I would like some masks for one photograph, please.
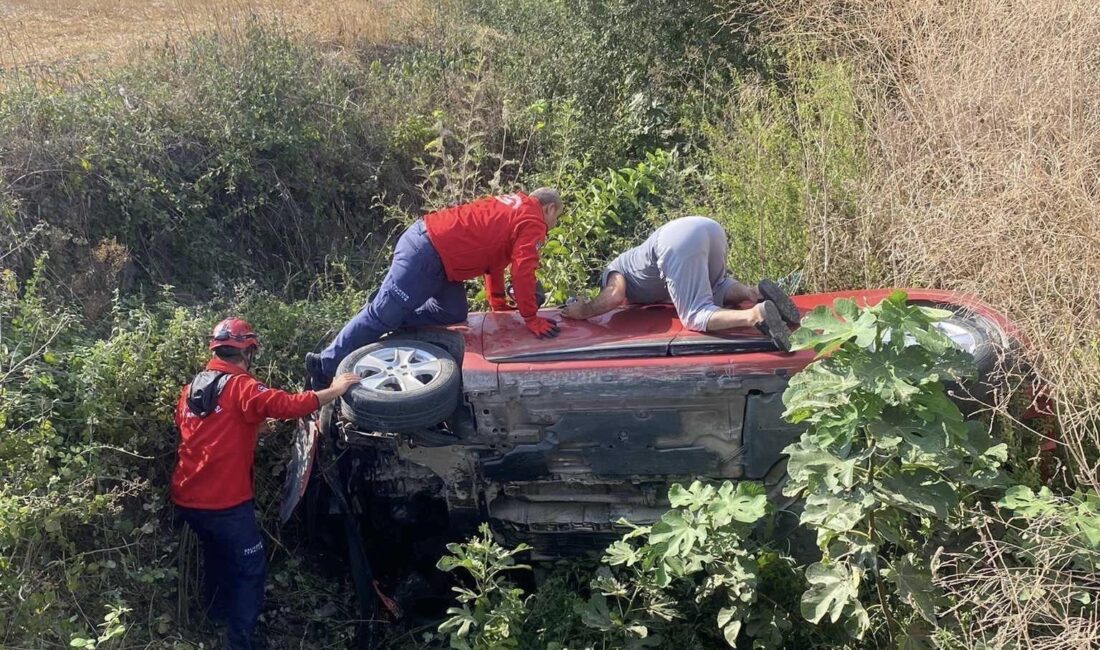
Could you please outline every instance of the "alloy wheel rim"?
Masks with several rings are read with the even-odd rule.
[[[361,376],[360,385],[369,390],[377,392],[415,393],[426,389],[435,382],[442,373],[442,364],[439,358],[427,351],[407,346],[384,347],[365,354],[354,366],[353,371]]]

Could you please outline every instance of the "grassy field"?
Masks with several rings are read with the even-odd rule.
[[[379,43],[392,40],[404,30],[415,26],[420,15],[418,0],[0,0],[0,69],[47,74],[70,70],[74,64],[86,71],[95,65],[121,62],[137,48],[156,46],[186,38],[215,29],[232,30],[251,16],[277,21],[305,32],[326,43],[340,45]]]

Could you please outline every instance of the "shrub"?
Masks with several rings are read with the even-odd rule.
[[[968,357],[933,325],[950,312],[907,304],[905,292],[897,291],[876,306],[860,309],[849,299],[837,299],[832,310],[821,306],[806,315],[792,339],[792,349],[815,349],[819,358],[792,379],[784,395],[785,419],[809,426],[798,442],[787,447],[789,480],[783,494],[806,498],[800,522],[816,531],[822,558],[805,569],[810,588],[803,597],[802,614],[810,622],[846,620],[859,638],[872,627],[861,588],[865,575],[873,579],[880,615],[885,619],[888,638],[921,638],[923,626],[917,617],[935,625],[937,597],[931,587],[928,546],[963,525],[959,506],[967,500],[966,490],[979,490],[996,485],[1008,451],[1005,443],[995,444],[979,422],[967,421],[948,396],[943,382],[961,380],[967,373]],[[896,602],[887,595],[886,580],[892,584]]]
[[[382,225],[372,199],[392,181],[373,97],[386,86],[381,78],[324,54],[273,26],[253,23],[240,38],[212,35],[152,53],[144,63],[109,72],[105,79],[68,90],[28,84],[5,87],[0,93],[0,138],[5,144],[0,166],[6,218],[17,234],[38,233],[20,257],[26,269],[32,252],[52,252],[53,268],[64,277],[81,273],[92,248],[112,240],[130,253],[129,279],[205,290],[249,275],[266,287],[281,287],[287,279],[308,285],[307,272],[321,268],[325,257],[359,243]]]
[[[503,83],[516,103],[523,106],[545,99],[555,111],[564,102],[576,115],[576,158],[588,153],[594,169],[617,168],[627,161],[642,159],[646,151],[665,148],[696,138],[690,127],[709,102],[708,90],[729,85],[733,68],[750,63],[743,25],[725,26],[715,18],[724,7],[710,0],[634,2],[628,1],[560,0],[501,3],[482,0],[464,0],[458,5],[495,59]],[[552,169],[560,160],[536,154],[538,171]]]
[[[618,170],[607,170],[605,178],[593,178],[586,183],[575,177],[568,178],[562,188],[566,209],[559,222],[559,227],[550,233],[540,256],[540,275],[552,303],[562,304],[568,296],[593,291],[602,270],[617,254],[630,247],[638,237],[634,232],[661,204],[662,189],[668,177],[675,174],[678,162],[674,153],[658,150],[647,153],[644,161]]]
[[[760,485],[743,481],[735,487],[728,481],[718,488],[696,482],[686,489],[676,483],[668,492],[671,509],[653,526],[634,526],[622,539],[608,547],[601,568],[591,585],[593,594],[580,613],[586,624],[614,637],[624,648],[662,645],[663,640],[658,633],[681,621],[705,640],[718,634],[733,648],[744,626],[758,647],[779,647],[783,631],[791,626],[785,615],[759,601],[757,590],[761,562],[785,561],[773,553],[761,552],[748,538],[754,524],[766,515],[768,504]]]
[[[439,633],[448,635],[451,647],[457,650],[468,650],[484,648],[513,648],[518,646],[518,632],[527,613],[523,591],[509,583],[506,577],[510,571],[529,570],[529,566],[515,563],[514,557],[529,549],[524,543],[507,550],[495,542],[487,524],[481,524],[478,535],[463,543],[447,544],[448,553],[438,561],[437,568],[448,572],[463,569],[473,581],[472,587],[453,586],[461,607],[447,609],[448,618],[439,625]]]
[[[703,126],[707,147],[702,156],[704,173],[696,200],[699,210],[723,224],[730,242],[730,274],[751,282],[763,277],[780,278],[793,274],[805,278],[810,289],[825,286],[864,286],[878,276],[870,253],[873,236],[857,207],[857,191],[865,174],[866,137],[859,116],[849,71],[843,63],[790,63],[783,82],[751,77],[744,79],[727,95],[724,110],[718,112]]]
[[[177,538],[165,492],[174,461],[176,434],[172,416],[179,391],[203,365],[209,354],[205,342],[213,323],[231,312],[252,320],[264,337],[264,354],[255,373],[269,383],[292,388],[301,381],[301,355],[314,345],[313,334],[347,317],[363,299],[360,292],[325,290],[318,300],[285,303],[254,289],[242,289],[232,302],[194,310],[177,306],[167,300],[149,306],[116,304],[99,329],[109,334],[99,339],[81,326],[78,314],[51,306],[43,297],[44,261],[39,262],[39,272],[20,285],[11,271],[3,271],[0,287],[0,638],[5,645],[28,647],[42,642],[67,644],[78,639],[105,646],[121,634],[131,643],[170,645],[184,635],[199,635],[187,626],[189,604],[176,589],[192,577],[178,574],[177,565],[193,566]],[[261,445],[256,458],[256,499],[267,530],[276,532],[274,508],[290,430],[284,425],[274,433],[276,444]],[[142,624],[133,624],[134,612],[141,612]]]

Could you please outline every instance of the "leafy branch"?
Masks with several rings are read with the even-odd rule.
[[[808,426],[799,441],[787,447],[789,481],[783,493],[806,498],[801,522],[815,530],[822,559],[805,569],[810,588],[802,598],[802,615],[812,622],[843,620],[855,636],[862,637],[872,626],[862,595],[862,581],[870,573],[890,640],[907,634],[887,594],[883,580],[893,583],[897,597],[909,612],[934,624],[937,602],[925,557],[927,544],[937,534],[959,527],[964,485],[980,489],[997,485],[1008,446],[995,443],[977,423],[967,421],[946,394],[945,381],[962,381],[973,374],[971,359],[935,326],[951,312],[908,304],[906,294],[898,291],[876,306],[860,309],[852,300],[838,299],[831,309],[820,307],[806,315],[792,342],[795,349],[815,349],[818,360],[794,377],[784,395],[785,419]]]

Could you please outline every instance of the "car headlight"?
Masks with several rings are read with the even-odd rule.
[[[934,324],[935,328],[939,330],[953,342],[957,348],[972,355],[976,353],[980,345],[989,341],[986,336],[968,322],[960,320],[956,317],[952,317]]]

